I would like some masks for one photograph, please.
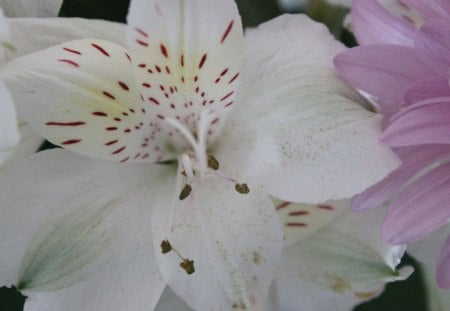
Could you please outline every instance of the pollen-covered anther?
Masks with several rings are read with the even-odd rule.
[[[235,189],[238,193],[243,194],[247,194],[251,191],[250,190],[247,184],[243,183],[244,184],[237,184],[235,185]]]
[[[189,184],[186,184],[182,190],[179,197],[180,200],[184,200],[185,199],[191,194],[192,188]]]
[[[180,263],[180,267],[185,270],[188,275],[190,275],[194,273],[195,272],[194,261],[192,260],[186,259],[182,259],[184,260]]]
[[[209,154],[208,157],[207,162],[208,160],[208,167],[214,170],[218,170],[219,168],[219,163],[218,161],[213,155]]]
[[[163,254],[166,254],[170,252],[171,250],[172,252],[172,247],[169,241],[167,240],[163,240],[161,243],[161,250]]]

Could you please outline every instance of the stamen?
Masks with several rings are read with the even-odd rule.
[[[189,276],[195,272],[194,261],[192,260],[186,259],[182,259],[184,260],[180,263],[180,267],[184,269]]]
[[[218,170],[219,168],[219,163],[218,161],[213,155],[209,154],[208,157],[208,167],[214,170]]]
[[[184,169],[185,176],[186,174],[188,178],[193,179],[194,177],[194,173],[190,159],[188,155],[184,154],[181,157],[182,162]]]
[[[248,184],[242,183],[244,184],[237,184],[235,185],[235,189],[238,193],[243,194],[247,194],[251,191],[250,190],[247,185]]]
[[[161,249],[163,254],[169,253],[172,249],[172,247],[169,241],[167,240],[163,240],[161,243]]]
[[[180,131],[180,132],[186,139],[191,145],[194,150],[197,151],[197,143],[194,137],[190,131],[184,126],[175,119],[171,118],[167,118],[164,120],[176,129]]]
[[[182,190],[179,197],[180,200],[184,200],[185,199],[191,194],[192,188],[189,184],[186,184]]]
[[[210,123],[211,116],[209,115],[209,111],[205,110],[201,113],[197,128],[198,143],[198,147],[196,151],[197,160],[198,160],[200,166],[200,170],[202,173],[207,170],[206,169],[207,162],[206,157],[206,137],[208,129],[208,127]]]

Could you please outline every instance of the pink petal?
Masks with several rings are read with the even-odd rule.
[[[450,3],[446,0],[401,0],[401,2],[410,7],[416,10],[427,19],[437,17],[444,17],[450,15]]]
[[[441,226],[447,222],[450,216],[450,209],[448,203],[450,200],[450,163],[446,163],[430,171],[411,184],[406,190],[402,192],[389,208],[383,230],[383,237],[388,243],[395,244],[411,243],[419,240],[435,231]]]
[[[354,48],[346,51],[338,55],[334,60],[336,69],[341,77],[355,87],[375,96],[384,101],[383,102],[382,112],[397,111],[405,90],[408,85],[417,80],[434,75],[430,68],[424,63],[421,60],[413,48],[395,45],[369,45]]]
[[[381,138],[381,142],[390,146],[405,146],[425,144],[446,144],[450,143],[450,102],[444,102],[446,103],[430,104],[414,109],[398,118],[386,129]]]
[[[439,74],[447,75],[450,67],[450,21],[445,19],[433,19],[428,21],[425,25],[421,27],[417,33],[415,43],[416,49],[421,58],[435,70]]]
[[[439,76],[435,76],[416,81],[411,84],[405,91],[403,107],[408,107],[414,104],[425,101],[430,101],[434,103],[444,101],[441,99],[445,98],[450,97],[450,89],[448,79],[447,77]]]
[[[358,40],[361,45],[374,44],[396,44],[408,46],[413,46],[413,39],[415,30],[414,26],[405,19],[395,16],[379,4],[377,0],[358,0],[353,1],[352,10],[352,22],[354,26],[354,31]]]
[[[443,248],[442,248],[437,260],[437,263],[436,278],[438,286],[442,288],[450,289],[450,236],[449,236],[444,244]]]
[[[402,165],[382,181],[369,188],[362,193],[356,196],[352,200],[352,207],[355,211],[359,211],[379,206],[397,193],[402,186],[417,173],[428,165],[449,154],[450,154],[450,146],[446,145],[435,145],[431,146],[427,146],[410,148],[397,148],[396,153],[402,161]]]

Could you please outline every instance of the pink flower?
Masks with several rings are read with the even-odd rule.
[[[373,96],[377,105],[377,109],[386,116],[381,143],[391,146],[404,163],[385,179],[354,198],[352,203],[354,210],[362,210],[380,205],[393,197],[383,228],[383,238],[391,244],[409,243],[417,241],[429,235],[448,222],[450,217],[450,138],[450,92],[449,81],[450,59],[450,2],[446,0],[408,0],[390,1],[390,11],[376,0],[354,0],[352,8],[352,21],[357,39],[362,45],[342,53],[335,58],[335,65],[342,78],[357,88]],[[438,257],[436,277],[439,287],[450,288],[450,237]]]

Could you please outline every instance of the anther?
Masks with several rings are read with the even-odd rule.
[[[161,249],[163,254],[169,253],[172,249],[172,247],[169,241],[167,240],[163,240],[161,243]]]
[[[192,260],[186,259],[182,259],[184,260],[180,263],[180,267],[185,270],[188,275],[190,275],[194,273],[195,272],[194,261]]]
[[[209,154],[208,157],[207,162],[208,160],[208,167],[214,170],[218,170],[219,168],[219,163],[218,161],[213,155]]]
[[[186,184],[182,190],[180,194],[179,199],[182,200],[186,199],[190,194],[192,190],[192,187],[188,184]]]
[[[237,184],[235,185],[235,189],[238,193],[243,194],[247,194],[251,191],[250,190],[247,185],[248,184],[242,183],[244,184]]]

